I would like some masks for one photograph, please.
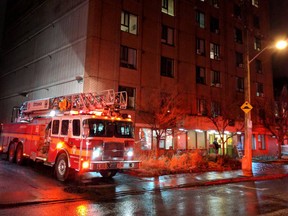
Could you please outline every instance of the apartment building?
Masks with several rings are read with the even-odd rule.
[[[243,124],[244,114],[240,107],[245,101],[245,78],[247,74],[246,56],[250,60],[261,52],[263,52],[249,64],[251,72],[251,97],[253,129],[253,156],[275,154],[277,148],[275,140],[261,124],[259,109],[263,102],[273,99],[271,61],[269,51],[263,51],[273,40],[269,36],[269,23],[268,0],[104,0],[47,0],[35,1],[19,0],[13,3],[7,2],[6,22],[1,51],[0,90],[0,118],[2,122],[10,121],[12,109],[23,101],[81,92],[97,91],[105,89],[126,90],[128,94],[128,111],[134,117],[136,140],[146,149],[155,148],[156,140],[152,126],[140,116],[139,111],[148,111],[154,98],[159,98],[159,104],[163,94],[170,95],[175,93],[185,95],[185,118],[174,128],[168,128],[159,143],[161,149],[208,149],[215,139],[220,140],[222,151],[227,153],[236,145],[244,146]],[[210,119],[225,113],[236,113],[224,130],[221,144],[219,130]]]

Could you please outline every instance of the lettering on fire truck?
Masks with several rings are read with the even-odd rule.
[[[15,118],[15,122],[5,124],[1,124],[0,152],[7,154],[8,161],[22,164],[25,159],[30,159],[38,162],[42,162],[46,165],[54,167],[57,179],[64,182],[70,175],[72,170],[76,171],[80,174],[83,172],[99,172],[104,177],[113,177],[119,170],[139,168],[140,162],[133,159],[134,149],[134,127],[130,115],[120,112],[127,107],[127,92],[114,92],[114,90],[105,90],[105,91],[93,93],[82,93],[37,100],[24,102],[19,109],[13,109]]]

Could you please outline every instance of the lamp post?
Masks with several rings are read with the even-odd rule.
[[[245,138],[244,143],[245,153],[242,159],[242,169],[243,175],[247,176],[251,176],[253,175],[252,168],[252,142],[251,144],[252,138],[252,127],[251,112],[246,112],[245,115]],[[273,48],[280,49],[285,49],[287,46],[287,41],[282,40],[277,42],[274,46],[267,46],[254,56],[253,58],[249,59],[249,50],[248,43],[246,43],[247,47],[246,52],[246,60],[245,58],[246,65],[246,69],[247,75],[246,73],[245,88],[245,99],[249,104],[251,101],[251,90],[250,65],[258,56],[262,54],[265,50]]]

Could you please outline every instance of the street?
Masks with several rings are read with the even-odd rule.
[[[264,181],[254,181],[197,187],[188,187],[190,186],[176,187],[182,182],[184,186],[185,178],[194,178],[196,175],[182,174],[171,177],[167,176],[156,178],[148,178],[131,176],[126,174],[117,174],[114,179],[108,180],[101,178],[95,174],[86,174],[80,182],[75,182],[61,183],[52,177],[52,169],[48,167],[44,167],[39,164],[31,163],[25,166],[19,166],[0,159],[0,215],[27,215],[31,216],[36,215],[134,215],[245,215],[287,215],[288,211],[288,206],[286,198],[288,190],[287,186],[288,182],[288,177],[284,178]]]

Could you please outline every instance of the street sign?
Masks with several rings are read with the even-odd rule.
[[[245,101],[243,105],[241,107],[242,110],[246,113],[250,112],[252,109],[253,108],[251,104],[247,101]]]

